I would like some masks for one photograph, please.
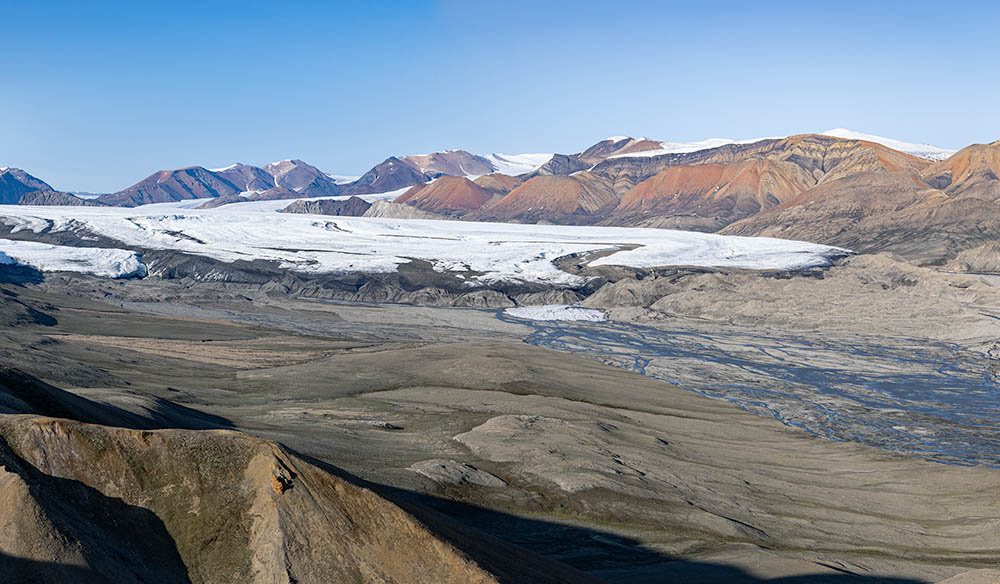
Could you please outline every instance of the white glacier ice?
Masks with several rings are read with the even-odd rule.
[[[928,144],[920,144],[910,143],[894,139],[839,128],[823,132],[823,135],[840,138],[873,142],[915,156],[931,160],[944,160],[952,155],[957,151],[942,148]]]
[[[67,271],[112,278],[141,277],[146,275],[146,269],[135,252],[119,249],[64,246],[25,241],[0,239],[0,264],[18,264],[28,266],[43,272]]]
[[[238,260],[271,260],[288,269],[305,273],[390,272],[413,259],[429,261],[437,271],[470,272],[466,278],[480,282],[519,281],[579,286],[585,279],[558,269],[553,260],[572,254],[619,250],[590,263],[633,267],[684,266],[770,270],[788,270],[827,265],[846,251],[837,248],[804,242],[767,238],[752,238],[658,229],[586,226],[535,225],[410,219],[363,218],[289,214],[274,212],[292,201],[264,201],[235,204],[212,209],[194,209],[186,202],[145,205],[138,208],[9,206],[0,207],[0,222],[10,225],[13,231],[92,232],[134,248],[178,251],[230,262]]]
[[[607,320],[605,314],[600,310],[568,305],[542,305],[540,306],[525,306],[505,309],[504,313],[513,317],[531,320],[546,321],[580,321],[599,322]]]

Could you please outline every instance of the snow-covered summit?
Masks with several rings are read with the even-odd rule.
[[[244,166],[240,163],[235,163],[225,167],[219,168],[215,168],[207,169],[213,172],[223,172],[235,169]]]
[[[822,132],[821,135],[844,139],[859,140],[877,143],[882,145],[911,155],[930,160],[945,160],[957,151],[928,144],[918,144],[840,128]],[[702,141],[680,142],[660,142],[661,148],[614,155],[608,158],[629,158],[652,157],[670,154],[690,153],[715,148],[729,144],[748,144],[774,138],[763,137],[741,140],[736,140],[725,138],[710,138]],[[613,140],[620,137],[612,137],[607,140]]]
[[[757,138],[745,140],[736,140],[725,138],[710,138],[702,141],[682,142],[660,142],[660,148],[656,149],[632,152],[610,156],[609,158],[635,158],[660,156],[668,154],[675,154],[688,153],[711,149],[730,144],[747,144],[769,139],[767,138]]]
[[[839,128],[826,131],[822,135],[845,139],[869,141],[918,157],[930,160],[944,160],[958,151],[927,144],[911,143],[885,137]]]
[[[514,176],[527,173],[532,172],[550,161],[554,155],[550,153],[522,154],[513,155],[509,154],[492,153],[484,156],[494,168],[494,172]]]

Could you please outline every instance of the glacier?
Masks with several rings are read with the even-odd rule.
[[[0,264],[14,264],[27,266],[43,272],[74,272],[112,278],[142,277],[146,275],[146,267],[141,262],[139,254],[128,250],[108,248],[63,246],[27,241],[0,239]]]
[[[504,309],[504,314],[509,316],[528,320],[547,321],[572,321],[603,322],[607,319],[603,311],[599,310],[569,305],[541,305],[539,306],[522,306]]]
[[[225,262],[263,260],[278,262],[281,267],[302,273],[395,272],[399,265],[414,260],[428,261],[436,271],[458,272],[471,284],[513,281],[573,286],[584,283],[586,278],[560,270],[553,261],[566,256],[584,257],[601,251],[609,254],[589,262],[591,266],[609,265],[639,268],[676,266],[785,271],[830,265],[834,259],[851,252],[835,247],[804,242],[758,237],[752,238],[660,229],[613,227],[510,224],[414,219],[407,220],[276,213],[274,202],[244,203],[209,209],[191,208],[201,202],[151,204],[135,208],[11,206],[0,207],[0,222],[9,226],[11,232],[73,232],[83,239],[88,233],[119,242],[124,247],[153,250],[169,250],[208,257]],[[60,263],[54,249],[46,260],[28,259],[49,270],[58,265],[81,268],[75,262],[90,257],[95,264],[88,273],[107,273],[116,277],[136,266],[123,263],[119,269],[99,269],[96,264],[128,259],[97,248],[67,248],[79,254]],[[4,241],[0,251],[17,258],[15,247],[23,244]]]

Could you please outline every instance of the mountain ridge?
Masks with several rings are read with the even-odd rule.
[[[97,203],[76,196],[72,194],[56,191],[51,185],[21,169],[3,166],[0,170],[0,204],[45,205],[49,204],[81,206],[97,205]]]
[[[232,197],[244,193],[256,194],[280,187],[305,197],[373,194],[421,184],[439,176],[463,176],[473,181],[480,176],[499,173],[513,176],[566,175],[583,170],[594,170],[597,166],[620,158],[636,166],[635,158],[658,158],[664,156],[687,155],[730,145],[756,144],[770,139],[743,140],[711,139],[700,142],[669,142],[625,136],[611,136],[573,154],[474,154],[461,149],[443,150],[425,154],[389,157],[361,176],[348,178],[331,175],[298,159],[287,159],[260,166],[238,163],[221,168],[208,168],[196,165],[169,170],[161,170],[122,190],[101,195],[95,199],[103,204],[131,206],[159,202],[170,202],[194,198]],[[909,146],[930,153],[935,160],[941,160],[940,154],[954,152],[931,145],[918,145],[862,133],[841,129],[826,131],[826,135],[843,135],[863,138],[883,144]],[[21,187],[0,184],[0,204],[15,204],[24,190],[55,190],[45,185]],[[265,197],[275,198],[283,193],[277,190]]]
[[[197,166],[160,171],[122,191],[98,197],[94,202],[48,191],[50,185],[22,171],[0,170],[0,198],[14,204],[99,204],[129,206],[158,202],[209,199],[204,208],[260,201],[379,195],[399,191],[393,208],[383,204],[376,213],[408,216],[401,204],[432,216],[482,221],[657,227],[761,236],[787,237],[869,251],[894,250],[919,262],[946,263],[965,250],[997,239],[990,218],[1000,214],[1000,142],[972,145],[953,153],[943,148],[839,129],[822,133],[744,141],[711,139],[700,142],[668,142],[614,135],[574,154],[482,156],[461,149],[388,158],[351,182],[342,181],[296,158],[257,167],[240,163],[212,170]],[[364,214],[363,206],[356,201],[349,206],[332,203],[296,206],[295,211]],[[915,223],[922,220],[947,234],[926,230]],[[514,176],[501,173],[500,168],[527,171]],[[906,238],[923,238],[917,245]]]

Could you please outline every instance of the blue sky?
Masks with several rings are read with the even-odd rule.
[[[331,173],[359,174],[388,156],[460,147],[475,152],[574,152],[608,135],[625,134],[671,140],[773,136],[843,127],[905,140],[954,147],[1000,139],[1000,59],[997,52],[998,3],[850,2],[459,2],[191,2],[41,2],[0,2],[0,62],[4,64],[0,82],[0,165],[21,167],[61,189],[102,192],[122,189],[156,170],[197,164],[215,168],[238,161],[255,164],[291,157],[304,159]]]

